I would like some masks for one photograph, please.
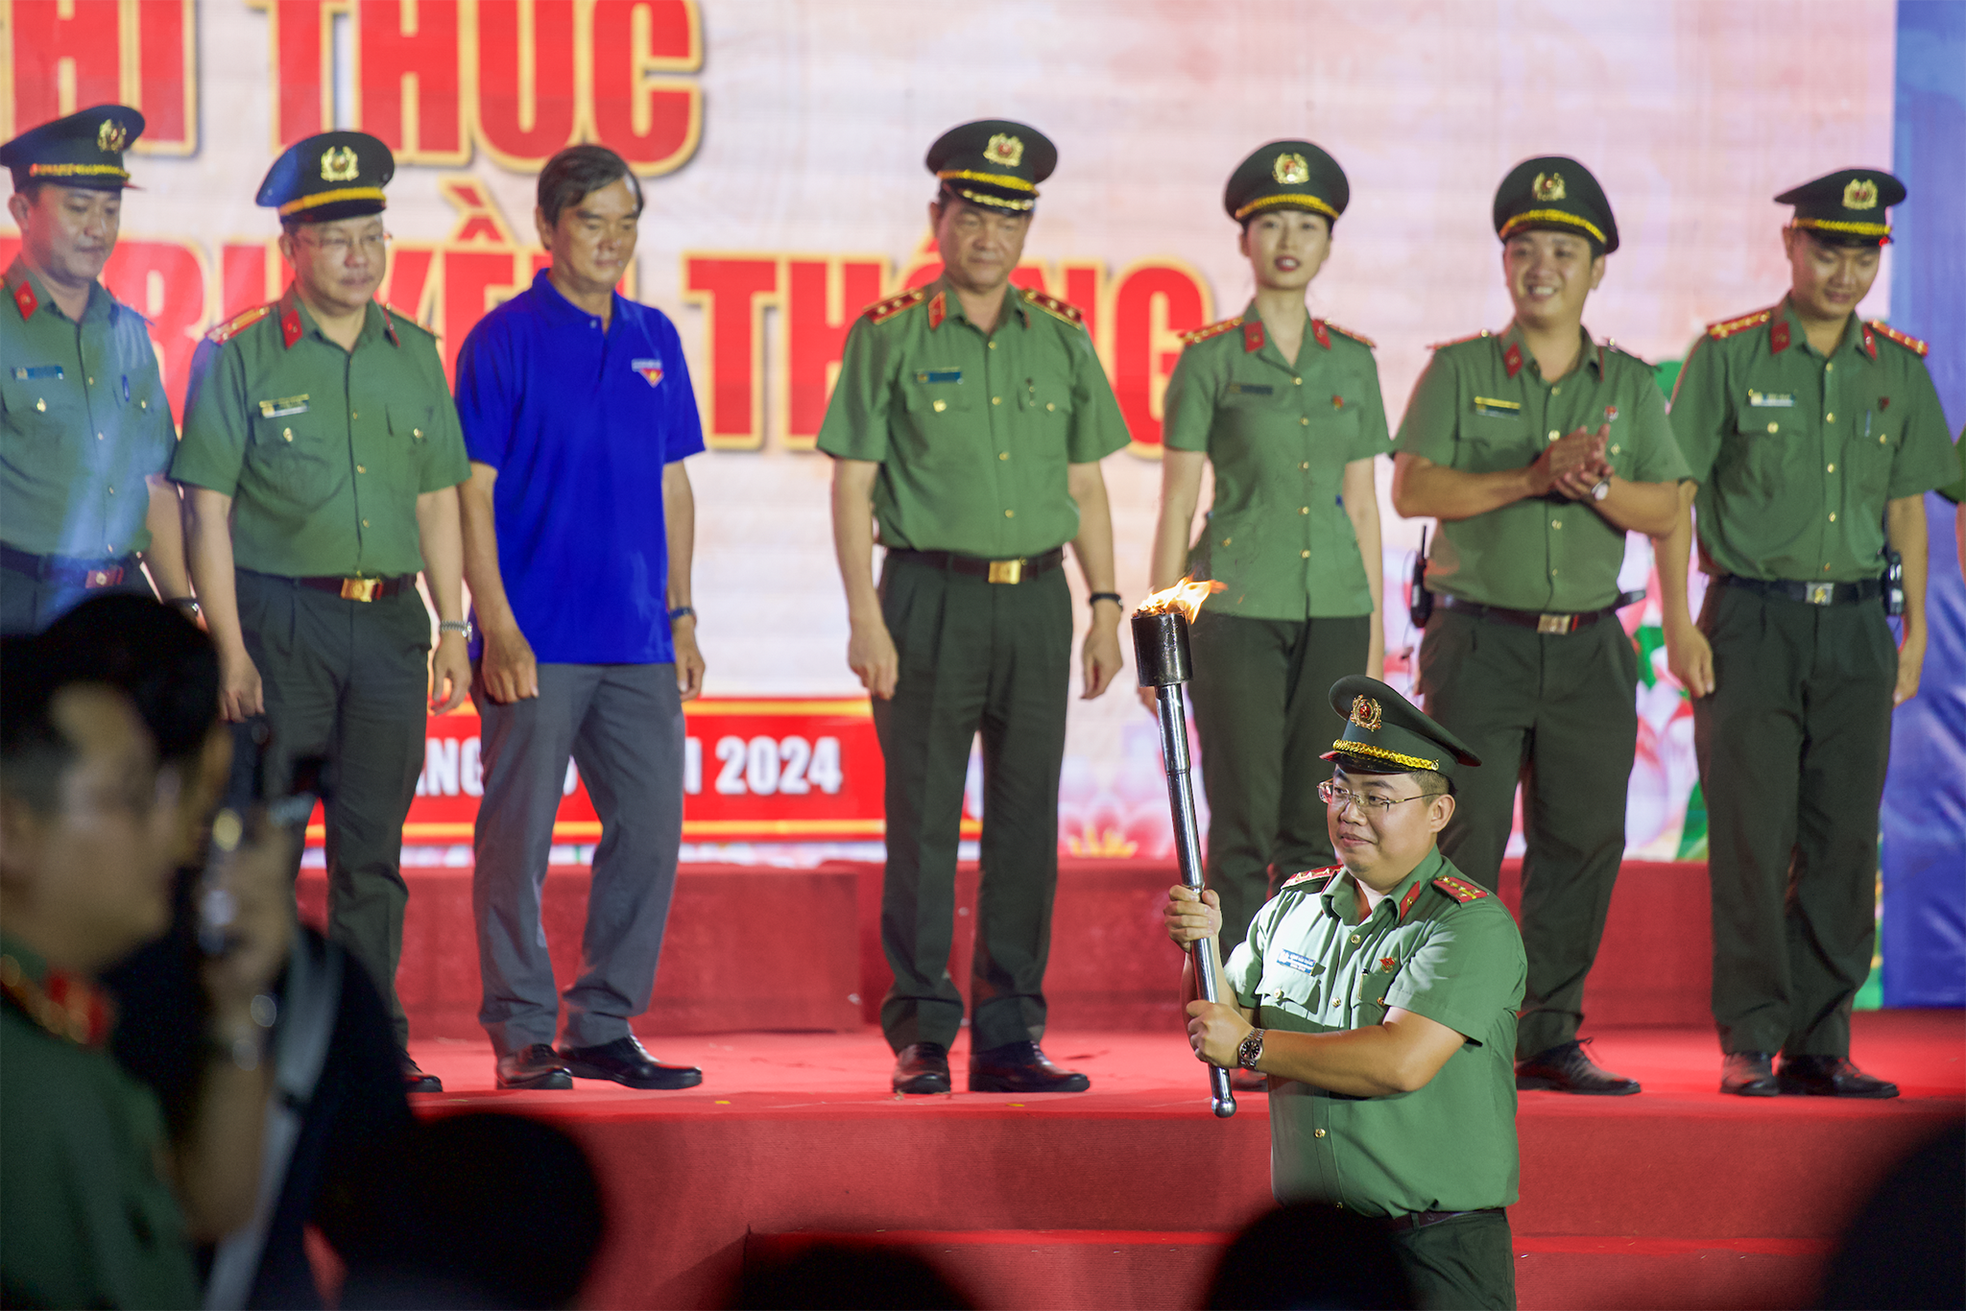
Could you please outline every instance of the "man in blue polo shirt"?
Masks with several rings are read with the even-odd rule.
[[[705,448],[678,333],[666,315],[613,292],[633,258],[643,201],[638,181],[614,151],[588,144],[557,153],[539,176],[535,220],[553,263],[523,292],[489,313],[468,336],[457,359],[457,403],[473,474],[463,490],[465,567],[481,641],[471,693],[482,718],[483,796],[476,824],[474,894],[483,990],[480,1018],[494,1044],[500,1088],[570,1088],[573,1075],[655,1090],[697,1085],[701,1071],[654,1061],[631,1033],[630,1020],[647,1010],[675,880],[682,821],[684,725],[680,702],[699,695],[703,674],[689,592],[695,506],[682,459]],[[579,978],[565,991],[566,1023],[556,1052],[559,1002],[539,910],[568,757],[576,761],[603,826],[594,864]]]

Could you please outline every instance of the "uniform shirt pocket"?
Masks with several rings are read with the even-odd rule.
[[[1324,999],[1325,967],[1320,963],[1298,958],[1293,960],[1288,953],[1266,961],[1257,992],[1258,1005],[1276,1007],[1308,1019],[1314,1019]]]
[[[302,509],[316,509],[331,498],[336,482],[319,418],[304,410],[292,413],[253,416],[252,439],[244,465],[265,487],[285,502]]]
[[[0,379],[0,396],[9,426],[27,437],[54,438],[86,427],[80,380],[72,376],[73,371],[58,365],[17,364],[10,360]]]
[[[1798,490],[1789,476],[1789,466],[1798,460],[1800,454],[1813,450],[1812,433],[1803,411],[1798,408],[1771,409],[1744,406],[1737,412],[1735,425],[1736,449],[1730,464],[1735,486],[1769,498],[1793,494]]]

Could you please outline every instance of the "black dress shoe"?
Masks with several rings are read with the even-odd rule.
[[[1089,1089],[1089,1079],[1081,1073],[1059,1069],[1044,1054],[1035,1042],[1023,1041],[971,1053],[968,1070],[968,1090],[973,1092],[1025,1093],[1080,1092]]]
[[[565,1064],[551,1046],[541,1043],[531,1045],[518,1052],[498,1057],[496,1064],[496,1084],[499,1089],[571,1089],[572,1077]]]
[[[1722,1094],[1756,1097],[1773,1097],[1781,1091],[1773,1071],[1771,1054],[1764,1052],[1739,1052],[1727,1054],[1724,1059],[1722,1079],[1719,1090]]]
[[[574,1077],[613,1081],[633,1088],[649,1090],[673,1090],[696,1086],[702,1082],[702,1072],[699,1068],[664,1064],[651,1057],[632,1034],[606,1044],[581,1048],[563,1047],[557,1052],[560,1060]]]
[[[1817,1055],[1784,1056],[1777,1078],[1782,1094],[1805,1095],[1868,1099],[1888,1099],[1900,1095],[1897,1086],[1889,1082],[1864,1074],[1845,1057]]]
[[[1516,1085],[1519,1090],[1548,1090],[1580,1095],[1632,1096],[1641,1090],[1637,1081],[1605,1071],[1590,1060],[1583,1050],[1583,1041],[1574,1040],[1546,1050],[1516,1064]]]
[[[904,1047],[898,1052],[892,1076],[892,1089],[898,1094],[949,1094],[952,1090],[946,1045],[932,1042],[918,1042]]]
[[[441,1080],[436,1076],[423,1072],[405,1050],[398,1054],[406,1093],[434,1093],[442,1091]]]

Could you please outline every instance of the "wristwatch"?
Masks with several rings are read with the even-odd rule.
[[[1610,489],[1610,481],[1608,477],[1598,481],[1591,489],[1590,495],[1593,501],[1603,501],[1608,496]]]
[[[1261,1058],[1263,1045],[1266,1031],[1259,1028],[1251,1031],[1241,1042],[1237,1050],[1237,1061],[1242,1068],[1254,1071]]]
[[[474,634],[473,624],[468,620],[458,620],[456,621],[440,621],[438,626],[440,634],[454,632],[462,635],[467,643],[471,640]]]

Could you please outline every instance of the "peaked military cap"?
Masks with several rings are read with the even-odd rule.
[[[0,147],[0,165],[11,169],[16,192],[33,182],[50,182],[79,189],[115,191],[132,185],[122,156],[144,131],[145,119],[139,111],[125,106],[106,103],[32,128]]]
[[[1262,146],[1239,165],[1229,179],[1224,192],[1224,208],[1238,223],[1265,210],[1286,208],[1317,212],[1333,222],[1345,211],[1349,200],[1349,185],[1345,173],[1333,157],[1309,141],[1280,140]]]
[[[1477,767],[1482,761],[1458,738],[1385,683],[1363,675],[1349,675],[1332,684],[1329,696],[1334,710],[1348,720],[1343,734],[1321,758],[1336,761],[1350,773],[1392,774],[1428,770],[1453,778],[1455,765]]]
[[[1775,197],[1775,203],[1795,206],[1792,225],[1811,230],[1821,239],[1836,245],[1875,246],[1888,242],[1891,228],[1885,210],[1904,201],[1908,191],[1894,175],[1875,169],[1843,169],[1798,186]]]
[[[1498,188],[1493,203],[1493,220],[1497,235],[1506,241],[1516,231],[1541,229],[1585,234],[1606,254],[1617,251],[1620,241],[1612,209],[1597,180],[1583,164],[1569,157],[1553,156],[1528,159],[1513,167]]]
[[[925,166],[943,182],[945,189],[973,203],[1006,212],[1025,213],[1032,210],[1038,195],[1037,184],[1047,179],[1056,168],[1057,150],[1049,139],[1030,126],[1009,120],[981,120],[961,125],[946,132],[929,148]]]
[[[308,223],[330,221],[379,213],[386,207],[384,188],[393,176],[394,158],[388,147],[375,136],[355,131],[334,131],[309,137],[293,145],[275,161],[259,188],[255,203],[262,207],[276,208],[282,219]]]

